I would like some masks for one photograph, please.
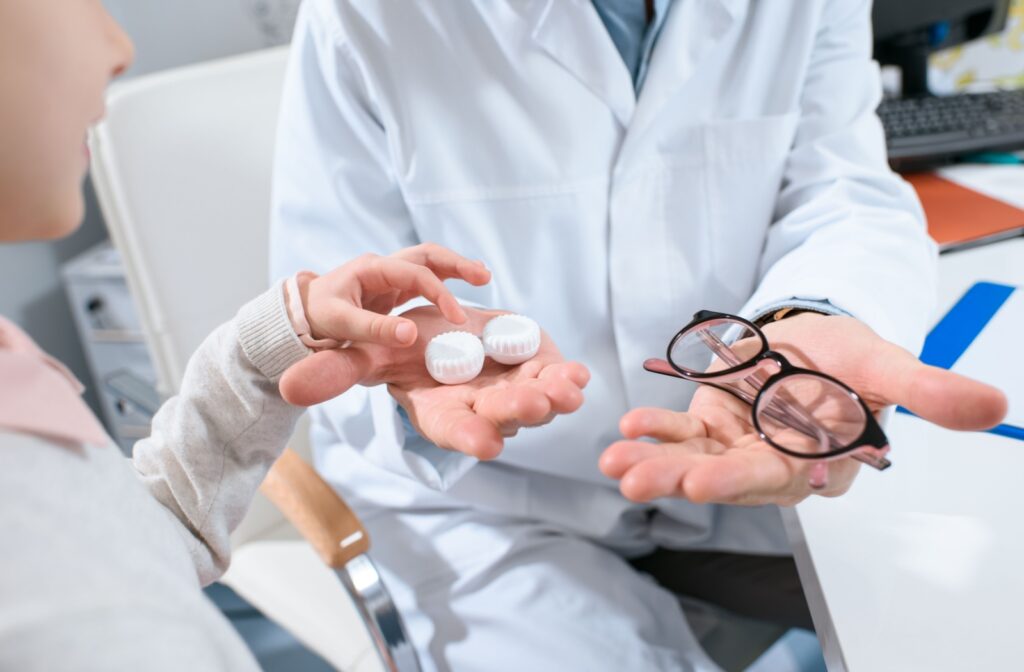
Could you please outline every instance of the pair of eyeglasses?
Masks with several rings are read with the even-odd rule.
[[[670,342],[666,360],[648,359],[644,365],[645,370],[715,387],[729,393],[750,405],[754,427],[764,441],[780,452],[794,458],[823,461],[849,456],[881,471],[892,465],[885,456],[889,449],[888,440],[868,407],[855,391],[837,379],[817,371],[794,366],[781,353],[771,350],[764,333],[753,323],[737,316],[701,310]],[[823,464],[811,472],[811,487],[822,488],[827,484],[827,467]]]

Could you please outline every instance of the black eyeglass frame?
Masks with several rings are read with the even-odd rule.
[[[794,458],[818,460],[844,455],[865,447],[882,450],[888,447],[888,439],[869,408],[858,393],[840,380],[821,372],[793,365],[782,353],[772,350],[763,331],[751,321],[734,315],[705,310],[696,313],[690,323],[683,327],[670,341],[666,354],[666,360],[679,377],[701,384],[706,384],[729,393],[750,405],[753,423],[760,437],[775,449]],[[844,447],[817,454],[807,454],[792,450],[773,441],[763,429],[759,420],[759,406],[765,391],[787,378],[796,375],[810,376],[823,379],[846,391],[855,402],[859,404],[864,416],[865,428],[859,436]],[[676,344],[701,324],[716,320],[726,320],[742,324],[759,338],[762,346],[757,354],[739,365],[711,372],[692,372],[681,367],[673,360],[672,353]],[[753,371],[764,360],[770,360],[778,366],[779,370],[764,381],[752,401],[731,386],[714,382],[715,380],[741,373],[748,370]],[[888,460],[881,459],[885,466],[875,468],[883,469],[889,466]],[[663,371],[647,369],[665,375]]]

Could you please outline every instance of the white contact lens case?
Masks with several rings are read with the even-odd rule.
[[[454,385],[468,382],[477,377],[483,368],[485,356],[484,348],[480,338],[471,333],[460,331],[453,331],[440,334],[432,339],[427,346],[425,355],[427,369],[432,378],[441,384]]]
[[[428,344],[425,356],[427,369],[432,378],[441,384],[454,385],[469,382],[478,376],[482,370],[487,355],[500,364],[512,366],[521,364],[536,356],[541,344],[541,332],[538,324],[531,319],[520,315],[507,314],[493,318],[485,326],[482,338],[463,331],[446,332],[434,337]]]
[[[487,356],[504,365],[516,365],[521,364],[536,356],[541,344],[541,332],[538,324],[533,320],[522,315],[509,314],[496,317],[487,323],[482,336],[484,350]]]

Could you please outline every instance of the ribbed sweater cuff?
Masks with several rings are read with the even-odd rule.
[[[283,283],[278,283],[274,287],[241,308],[236,318],[240,344],[244,353],[253,365],[270,380],[276,382],[287,368],[310,354],[310,350],[299,340],[289,319],[284,300]]]

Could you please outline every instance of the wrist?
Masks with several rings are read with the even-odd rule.
[[[831,314],[803,307],[785,307],[764,315],[757,319],[754,323],[759,327],[764,327],[770,324],[801,315],[808,314],[822,316],[829,316]]]
[[[289,319],[298,334],[303,331],[308,323],[306,316],[306,307],[308,300],[308,286],[315,275],[307,271],[300,271],[286,281],[284,287],[286,308]]]
[[[236,315],[235,322],[238,332],[238,342],[250,363],[271,381],[276,381],[287,368],[309,355],[309,350],[297,337],[287,314],[287,293],[279,286],[244,305]]]
[[[285,292],[286,302],[289,319],[296,334],[305,346],[315,350],[320,350],[337,348],[340,344],[337,340],[329,338],[321,338],[316,332],[310,320],[308,311],[310,286],[320,276],[308,271],[300,271],[290,278],[285,284]]]

